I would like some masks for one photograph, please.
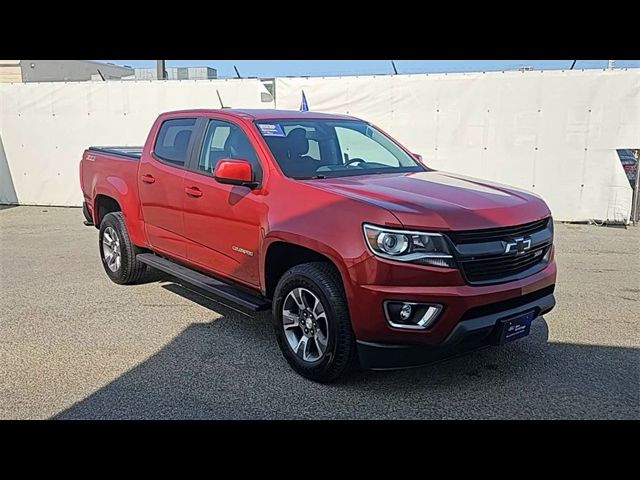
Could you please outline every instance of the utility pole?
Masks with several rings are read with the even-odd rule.
[[[165,60],[157,60],[157,80],[165,80],[167,77],[165,67]]]

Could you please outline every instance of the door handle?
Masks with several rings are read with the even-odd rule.
[[[185,190],[186,194],[192,197],[200,197],[204,194],[201,190],[196,187],[186,187]]]
[[[155,179],[152,175],[148,174],[141,176],[141,179],[144,183],[151,184],[155,183]]]

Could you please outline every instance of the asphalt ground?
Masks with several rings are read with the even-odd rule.
[[[147,285],[121,286],[109,282],[98,257],[97,230],[83,226],[80,208],[0,207],[0,419],[165,419],[169,418],[270,419],[640,419],[640,228],[611,228],[582,225],[556,224],[556,241],[559,270],[556,310],[533,323],[531,336],[501,347],[494,347],[426,367],[400,371],[357,373],[338,384],[320,385],[301,378],[288,367],[275,344],[268,312],[252,317],[201,296],[160,275]]]

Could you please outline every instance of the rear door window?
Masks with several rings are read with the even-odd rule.
[[[196,123],[196,118],[178,118],[164,121],[161,126],[158,132],[154,148],[155,155],[164,161],[183,168],[187,160],[188,150],[195,127]]]

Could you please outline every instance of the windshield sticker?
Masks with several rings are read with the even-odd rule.
[[[273,136],[284,137],[286,136],[280,124],[257,124],[263,136]]]

